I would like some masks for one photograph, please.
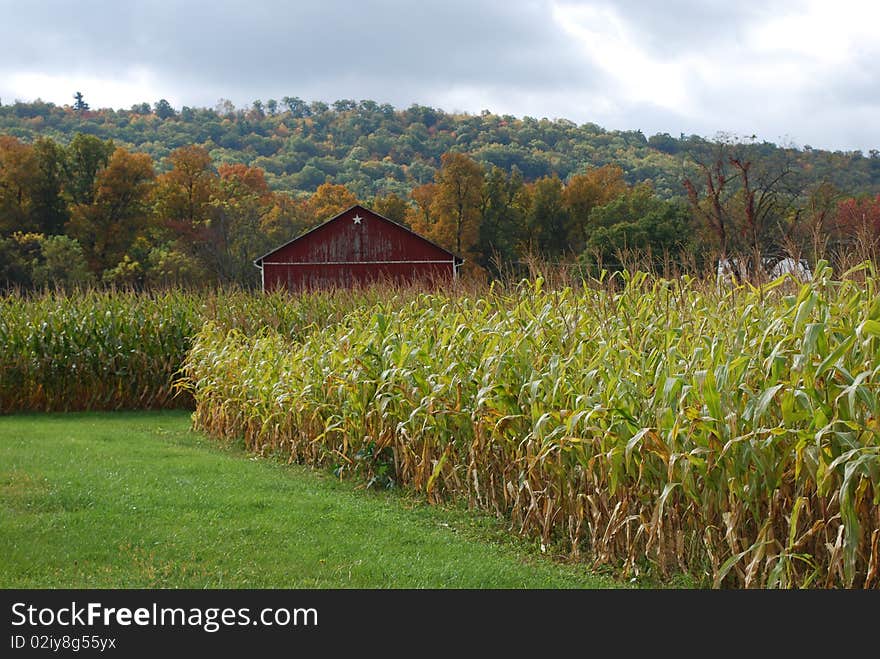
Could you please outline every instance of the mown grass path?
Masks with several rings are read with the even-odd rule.
[[[190,429],[190,415],[183,411],[0,416],[0,588],[22,588],[610,588],[616,583],[587,573],[583,567],[556,564],[511,539],[496,520],[462,511],[424,505],[401,496],[365,491],[321,473],[246,456],[239,448],[222,448]]]

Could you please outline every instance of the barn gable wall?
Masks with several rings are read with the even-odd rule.
[[[360,206],[355,206],[335,218],[259,259],[263,269],[263,286],[265,290],[288,288],[293,290],[332,287],[350,287],[378,280],[387,280],[404,283],[420,280],[450,279],[456,275],[452,254],[408,230]]]
[[[340,263],[391,261],[413,261],[424,260],[449,262],[452,258],[450,254],[407,230],[361,207],[355,207],[332,221],[327,223],[267,256],[263,262]],[[362,218],[359,224],[353,221],[356,215]]]

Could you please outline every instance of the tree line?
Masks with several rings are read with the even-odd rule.
[[[262,168],[241,163],[215,163],[206,147],[192,144],[174,149],[161,162],[90,134],[78,133],[66,146],[42,136],[30,144],[10,135],[0,135],[0,285],[25,287],[109,284],[140,287],[226,284],[257,285],[253,258],[359,202],[466,258],[470,271],[496,276],[535,258],[587,267],[619,267],[627,254],[637,252],[659,264],[704,268],[719,254],[814,256],[830,248],[851,249],[856,243],[875,252],[880,236],[880,195],[845,196],[830,182],[807,184],[791,163],[774,157],[754,158],[747,145],[721,139],[689,154],[691,166],[681,175],[681,197],[669,199],[658,193],[650,182],[629,183],[622,167],[612,164],[589,167],[564,179],[555,173],[528,180],[515,164],[508,169],[483,163],[461,151],[444,152],[431,180],[415,186],[406,194],[388,192],[363,198],[341,183],[326,180],[308,194],[294,195],[272,189]]]
[[[325,191],[302,203],[285,194],[271,192],[261,169],[238,164],[213,166],[206,150],[200,147],[182,147],[168,155],[168,171],[158,174],[150,155],[133,152],[90,135],[78,134],[66,148],[45,137],[30,145],[8,136],[0,136],[0,281],[19,286],[106,284],[136,286],[250,282],[253,277],[251,261],[259,251],[312,223],[336,189]]]
[[[160,172],[166,170],[169,154],[179,147],[197,145],[206,148],[214,164],[241,164],[261,168],[271,190],[307,195],[327,180],[344,185],[362,200],[392,192],[406,198],[414,187],[433,181],[443,154],[452,151],[465,152],[489,171],[494,165],[508,172],[516,167],[527,182],[555,174],[563,181],[589,167],[616,165],[622,169],[627,184],[650,183],[656,194],[666,200],[683,196],[681,183],[684,173],[696,174],[689,154],[715,142],[695,135],[644,134],[638,130],[607,130],[593,123],[577,124],[562,118],[517,117],[485,111],[478,114],[452,113],[419,104],[402,109],[368,100],[306,101],[294,96],[255,102],[243,108],[223,99],[212,108],[174,107],[165,99],[137,104],[128,109],[90,108],[86,94],[78,94],[71,106],[40,102],[0,105],[0,132],[31,143],[44,136],[66,146],[80,131],[151,156]],[[826,181],[854,195],[880,192],[880,152],[832,151],[752,140],[747,155],[750,160],[786,160],[807,185]]]

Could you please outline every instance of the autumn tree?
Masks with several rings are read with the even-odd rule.
[[[209,269],[207,265],[211,251],[208,246],[213,235],[211,226],[215,210],[214,199],[219,190],[219,177],[213,168],[210,156],[205,148],[189,145],[175,150],[165,160],[171,169],[158,177],[153,196],[156,221],[168,238],[157,242],[146,255],[147,270],[145,276],[149,284],[166,286],[185,282],[189,284],[204,282],[208,277]]]
[[[68,215],[66,203],[62,196],[65,174],[65,154],[63,149],[50,139],[40,138],[32,145],[22,143],[16,137],[0,136],[0,234],[7,235],[15,231],[22,231],[53,235],[62,233]]]
[[[441,167],[434,176],[437,186],[431,209],[434,219],[431,237],[435,242],[459,255],[472,254],[476,247],[479,235],[480,208],[482,199],[483,171],[480,165],[468,156],[462,153],[448,152],[441,157]]]
[[[426,235],[430,234],[433,230],[434,218],[432,211],[433,203],[437,193],[437,183],[430,182],[414,187],[410,193],[410,197],[413,201],[415,205],[408,208],[407,215],[407,222],[410,227],[419,234]]]
[[[325,182],[319,186],[309,200],[309,207],[316,221],[321,222],[325,221],[358,203],[356,196],[344,185]]]
[[[33,145],[25,144],[13,137],[0,136],[0,233],[7,234],[16,231],[33,232],[43,235],[57,235],[63,233],[69,216],[68,206],[64,193],[68,183],[68,163],[66,151],[51,139],[38,138]]]
[[[96,177],[92,203],[73,205],[67,233],[78,240],[84,251],[90,267],[96,274],[119,263],[137,237],[145,235],[148,231],[151,217],[149,198],[155,175],[152,159],[146,154],[133,154],[122,148],[117,148],[110,157],[107,166],[98,173]]]
[[[208,268],[222,282],[254,283],[256,272],[251,261],[267,248],[267,239],[261,229],[266,216],[273,208],[273,196],[267,184],[263,170],[241,164],[219,166],[220,183],[216,194],[212,199],[212,216],[209,226],[208,238],[203,245],[203,258]]]
[[[683,182],[694,216],[709,227],[716,237],[722,257],[726,258],[732,252],[738,252],[745,261],[754,263],[747,270],[755,272],[763,255],[779,250],[786,232],[786,220],[800,191],[799,182],[788,156],[779,152],[773,157],[762,155],[760,146],[737,142],[732,136],[718,139],[709,149],[701,146],[690,153],[693,163],[699,173],[698,177],[686,176]]]
[[[146,275],[148,281],[169,285],[182,281],[234,282],[249,285],[255,284],[256,271],[251,261],[276,243],[293,237],[311,224],[311,215],[305,204],[282,194],[274,194],[269,187],[262,169],[238,163],[221,165],[215,174],[207,153],[200,148],[188,147],[174,151],[169,157],[173,169],[159,177],[154,197],[157,216],[165,227],[172,229],[173,242],[155,245],[147,255],[148,268]]]
[[[831,226],[838,204],[842,197],[840,190],[832,183],[828,181],[823,181],[808,187],[805,200],[799,211],[804,215],[803,221],[809,228],[811,233],[826,234],[831,230]]]
[[[783,219],[800,191],[793,184],[793,171],[790,162],[774,162],[767,159],[752,159],[746,154],[731,155],[729,161],[739,176],[738,204],[740,208],[740,234],[744,247],[752,252],[755,259],[759,259],[762,253],[767,252],[779,247],[778,243],[783,231]]]
[[[283,193],[273,193],[269,198],[268,210],[260,217],[260,232],[268,241],[269,246],[290,240],[296,237],[312,226],[314,222],[307,203]]]
[[[787,219],[787,228],[792,241],[797,244],[806,246],[814,262],[821,257],[829,243],[837,240],[834,222],[839,201],[842,199],[842,194],[831,181],[822,181],[811,185],[804,192],[803,197],[796,208],[792,208]]]
[[[37,229],[33,216],[33,194],[39,174],[38,159],[32,146],[23,143],[15,137],[0,135],[0,235],[9,235],[15,231],[32,231]]]
[[[838,203],[834,223],[834,231],[840,243],[844,245],[864,247],[871,251],[877,250],[880,246],[880,194],[874,198],[868,197],[843,199]]]
[[[390,193],[383,196],[376,196],[373,201],[372,205],[372,209],[381,215],[398,223],[408,226],[407,214],[410,209],[410,205],[402,198],[394,193]]]
[[[567,235],[570,249],[576,253],[581,252],[589,241],[590,227],[590,215],[593,209],[605,205],[625,192],[627,188],[622,168],[615,165],[605,165],[571,177],[566,184],[563,193],[563,203],[568,213]]]
[[[178,240],[191,244],[205,237],[204,234],[212,213],[212,198],[217,190],[219,178],[213,169],[210,156],[205,148],[196,146],[176,148],[168,157],[166,161],[171,169],[158,177],[154,193],[156,215],[160,223],[167,227]]]
[[[728,208],[732,176],[728,170],[727,155],[728,144],[720,140],[715,146],[712,153],[692,153],[693,163],[698,171],[698,177],[686,176],[683,183],[694,216],[707,225],[716,237],[722,258],[726,258],[730,250],[731,227],[732,221]]]

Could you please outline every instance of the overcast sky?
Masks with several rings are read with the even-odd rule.
[[[607,128],[713,136],[719,132],[749,135],[780,144],[847,150],[880,148],[880,0],[587,0],[581,1],[517,0],[316,0],[309,2],[266,0],[153,0],[133,3],[126,0],[0,1],[0,101],[40,99],[70,105],[74,91],[81,90],[92,107],[128,108],[136,103],[166,98],[174,106],[215,106],[221,97],[247,107],[253,100],[297,96],[306,100],[369,99],[403,108],[417,102],[450,111],[491,112],[592,122]]]

